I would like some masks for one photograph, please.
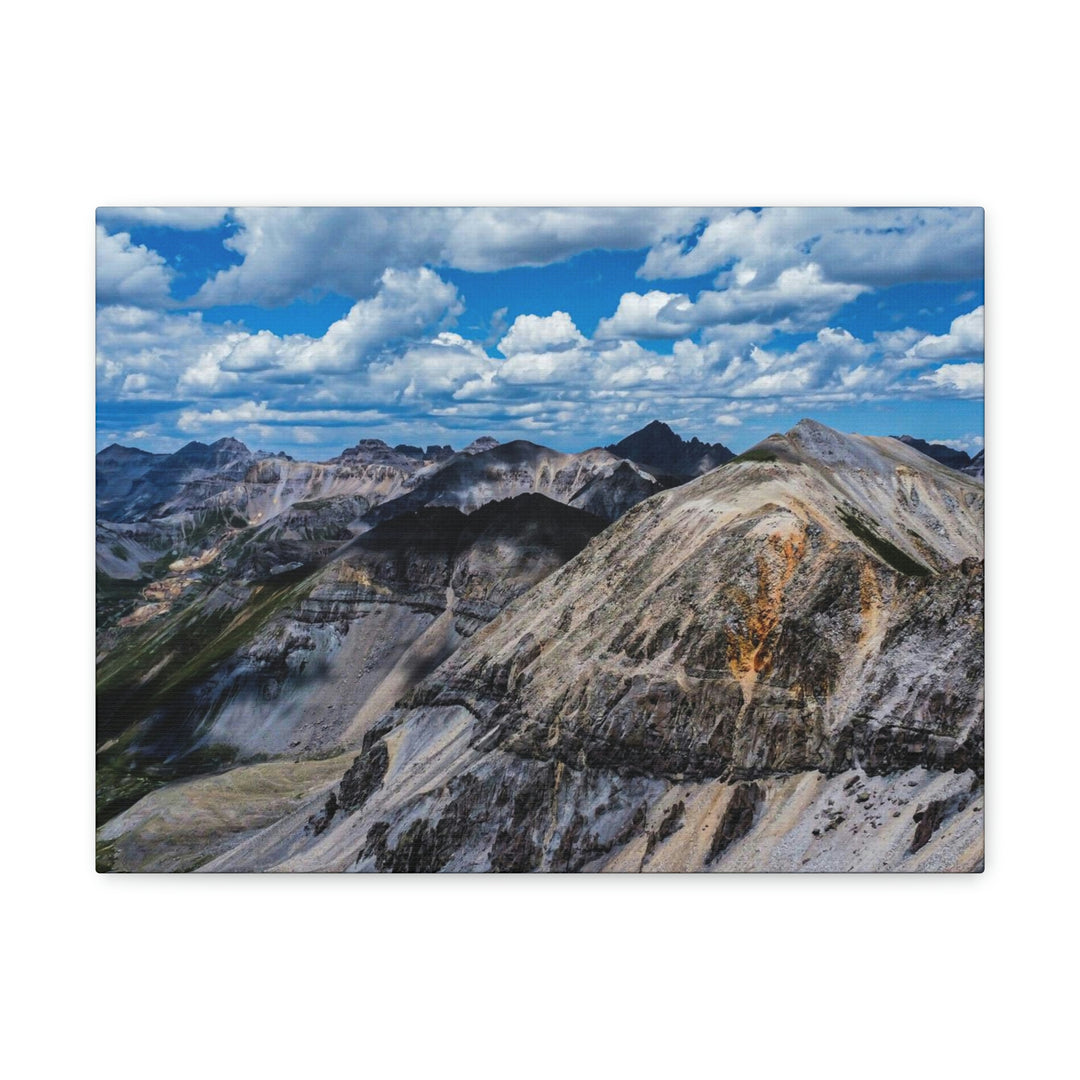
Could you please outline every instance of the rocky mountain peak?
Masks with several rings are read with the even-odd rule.
[[[247,454],[251,454],[249,449],[243,442],[231,437],[224,437],[210,444],[210,449],[218,453]]]
[[[653,420],[636,434],[641,435],[649,435],[658,439],[663,439],[669,442],[673,442],[679,438],[670,426],[659,420]]]
[[[860,441],[812,419],[802,419],[785,434],[787,441],[808,457],[818,460],[832,467],[860,467],[865,456],[865,448]]]
[[[358,441],[354,446],[346,448],[338,457],[330,459],[330,463],[391,464],[405,464],[412,455],[406,451],[413,449],[406,447],[392,448],[382,440],[374,438],[366,438]]]
[[[473,455],[488,451],[500,445],[497,440],[489,436],[482,436],[471,443],[463,449],[462,453]]]
[[[784,434],[773,434],[741,455],[741,459],[756,461],[776,460],[797,463],[832,475],[838,484],[849,485],[861,477],[877,476],[891,481],[898,465],[933,470],[937,467],[934,462],[890,437],[873,437],[842,433],[817,421],[804,419]]]
[[[694,437],[688,441],[683,439],[662,421],[654,420],[645,427],[620,441],[605,448],[614,455],[631,460],[659,472],[676,476],[693,477],[725,463],[734,457],[733,452],[721,444],[707,444]]]
[[[907,435],[892,437],[929,457],[952,468],[963,469],[972,464],[973,459],[965,452],[940,443],[930,443],[924,440]]]
[[[239,458],[252,457],[251,451],[241,442],[233,438],[225,437],[209,445],[194,439],[162,462],[170,468],[194,466],[204,468],[216,468]]]
[[[150,452],[134,447],[126,447],[117,443],[113,443],[99,451],[96,456],[97,464],[143,461],[147,461],[157,456]]]

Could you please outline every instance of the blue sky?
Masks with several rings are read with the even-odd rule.
[[[568,451],[615,441],[656,418],[680,432],[741,450],[808,415],[842,430],[873,434],[910,434],[976,452],[983,439],[983,223],[981,209],[679,208],[445,209],[439,208],[179,208],[101,208],[97,228],[97,440],[161,451],[231,435],[259,448],[320,460],[367,436],[395,443],[464,445],[481,435],[528,439]]]

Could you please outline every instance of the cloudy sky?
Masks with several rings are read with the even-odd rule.
[[[910,434],[974,451],[983,445],[983,215],[980,209],[675,209],[207,208],[100,208],[97,223],[97,440],[160,451],[230,435],[253,447],[314,459],[330,457],[361,438],[461,447],[480,435],[528,439],[568,451],[609,443],[659,417],[678,431],[741,450],[808,415],[842,430],[873,434]]]

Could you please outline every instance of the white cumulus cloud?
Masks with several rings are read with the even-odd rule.
[[[673,294],[658,290],[652,290],[644,294],[630,292],[622,294],[614,315],[599,321],[595,334],[597,340],[614,339],[654,339],[683,337],[687,332],[687,319],[663,318],[661,314],[669,310],[673,315],[690,310],[690,299],[684,294]]]
[[[520,353],[538,353],[565,350],[585,343],[585,339],[566,312],[557,310],[549,316],[519,315],[497,346],[504,356],[510,357]]]
[[[433,328],[453,320],[463,309],[455,286],[444,281],[430,269],[422,268],[408,271],[385,270],[381,277],[376,296],[356,302],[344,318],[333,323],[320,338],[299,334],[279,336],[267,331],[230,337],[212,361],[224,372],[256,372],[282,379],[295,379],[323,372],[343,372],[358,368],[391,344],[418,340]]]
[[[770,283],[759,283],[757,278],[745,286],[734,284],[722,290],[701,292],[693,304],[673,301],[658,313],[658,318],[683,324],[688,332],[700,327],[729,323],[758,322],[776,326],[786,331],[805,329],[828,319],[843,306],[869,290],[869,286],[826,280],[821,267],[814,263],[783,269]]]
[[[669,238],[652,247],[639,274],[646,279],[691,277],[733,268],[721,277],[740,283],[773,281],[783,270],[810,262],[817,263],[828,281],[851,282],[878,287],[905,281],[955,281],[982,277],[983,215],[980,208],[917,208],[769,207],[758,210],[731,210],[710,215],[709,223],[695,242],[689,245],[679,238]]]
[[[905,354],[909,357],[925,361],[953,359],[982,356],[984,344],[984,309],[981,305],[972,311],[956,318],[952,321],[949,332],[944,335],[927,335],[922,337],[909,348]]]
[[[130,234],[122,232],[111,235],[99,224],[96,231],[96,273],[97,299],[100,304],[122,304],[160,308],[169,302],[169,290],[172,274],[163,257],[145,246],[132,244]]]
[[[671,208],[455,208],[421,207],[283,208],[235,208],[230,215],[240,228],[225,245],[242,256],[242,263],[217,273],[201,287],[195,305],[258,303],[273,306],[326,290],[357,299],[371,296],[384,269],[390,267],[405,270],[426,265],[484,272],[519,266],[549,265],[584,251],[599,248],[626,250],[646,248],[666,237],[684,234],[705,215],[702,210]]]
[[[940,393],[945,396],[970,397],[982,397],[984,381],[984,367],[982,363],[968,362],[959,364],[946,364],[930,372],[925,373],[917,379],[921,387]]]

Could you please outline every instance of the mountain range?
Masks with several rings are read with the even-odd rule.
[[[900,441],[937,461],[960,471],[980,478],[984,476],[984,453],[981,449],[972,457],[965,452],[944,444],[932,443],[906,435],[897,437]]]
[[[461,452],[365,440],[327,463],[300,462],[224,440],[162,456],[112,445],[98,455],[98,866],[108,870],[551,870],[974,870],[982,867],[983,685],[982,634],[983,485],[968,460],[953,468],[913,440],[843,435],[809,419],[737,456],[719,444],[685,441],[658,422],[609,447],[570,455],[526,442],[479,441]]]

